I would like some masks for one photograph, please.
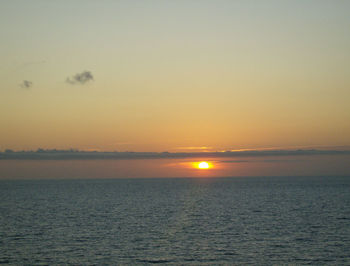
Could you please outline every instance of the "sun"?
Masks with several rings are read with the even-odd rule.
[[[209,169],[214,168],[214,166],[212,162],[204,161],[198,161],[196,162],[191,162],[191,167],[197,169],[201,170],[205,170]]]
[[[204,161],[203,161],[199,163],[198,164],[198,168],[201,169],[209,169],[210,167],[209,163]]]

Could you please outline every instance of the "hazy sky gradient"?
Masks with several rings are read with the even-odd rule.
[[[334,145],[350,145],[350,1],[91,1],[27,1],[5,0],[0,2],[0,151],[8,148],[16,150],[41,148],[153,151],[173,151],[180,147],[211,147],[215,150],[247,148]],[[85,71],[90,71],[94,79],[81,84],[71,84],[65,80]],[[24,87],[25,81],[32,82],[29,87]]]

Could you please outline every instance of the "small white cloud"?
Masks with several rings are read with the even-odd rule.
[[[66,80],[66,82],[73,85],[76,84],[82,84],[82,85],[92,80],[94,80],[92,73],[89,71],[83,71],[82,73],[78,73],[72,77],[70,79],[69,76]]]
[[[21,89],[22,88],[28,89],[32,87],[33,83],[33,82],[27,80],[23,80],[23,81],[20,85]]]

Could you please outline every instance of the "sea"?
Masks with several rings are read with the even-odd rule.
[[[350,265],[350,177],[327,176],[329,177],[245,177],[223,178],[167,178],[145,179],[87,179],[43,180],[0,180],[0,263],[14,265],[150,265],[154,264],[179,265]]]

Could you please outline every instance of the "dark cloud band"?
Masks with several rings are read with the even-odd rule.
[[[280,150],[258,151],[244,151],[212,152],[200,153],[202,152],[190,153],[174,153],[164,152],[160,153],[154,152],[103,152],[87,151],[65,150],[44,150],[40,149],[36,151],[22,151],[16,152],[9,150],[0,153],[0,160],[13,159],[49,160],[92,159],[175,159],[198,158],[231,158],[254,157],[281,156],[307,156],[330,155],[350,155],[350,150]]]

